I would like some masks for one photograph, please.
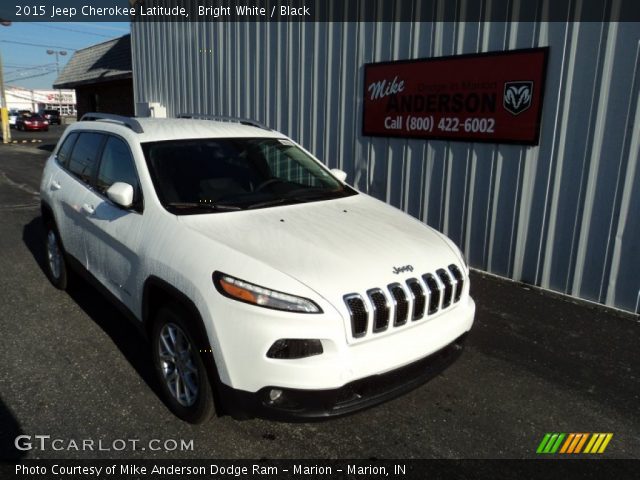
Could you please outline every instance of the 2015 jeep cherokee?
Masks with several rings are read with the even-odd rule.
[[[251,121],[232,119],[137,119],[101,114],[89,114],[67,129],[46,164],[41,183],[42,212],[45,225],[48,276],[56,287],[65,289],[70,266],[85,274],[120,305],[149,335],[153,362],[168,405],[180,418],[194,423],[206,420],[214,411],[214,404],[232,413],[287,418],[307,418],[339,415],[381,402],[419,385],[457,357],[462,339],[473,323],[475,305],[469,294],[468,268],[458,248],[443,235],[402,212],[346,185],[344,172],[329,169],[289,138]]]

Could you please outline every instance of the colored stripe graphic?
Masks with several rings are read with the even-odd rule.
[[[566,453],[569,447],[573,441],[575,437],[575,435],[576,434],[572,433],[567,437],[567,439],[563,445],[559,453],[563,454]]]
[[[600,454],[604,452],[613,435],[612,433],[594,433],[587,446],[584,453],[595,454]]]
[[[539,445],[536,453],[551,454],[556,453],[562,442],[566,434],[562,433],[547,433]]]
[[[575,449],[573,453],[576,454],[581,453],[583,447],[589,435],[588,433],[584,433],[579,435],[581,435],[581,436],[580,440]]]
[[[537,454],[543,453],[544,448],[546,445],[546,444],[551,436],[551,434],[549,433],[547,433],[539,445],[536,451]]]
[[[607,433],[605,439],[600,447],[599,451],[596,453],[600,454],[604,453],[605,450],[611,440],[613,436],[613,433]]]
[[[602,454],[613,437],[613,433],[546,433],[543,438],[538,447],[535,453],[542,454],[553,454],[557,453],[564,454]]]
[[[549,453],[555,454],[560,446],[562,441],[565,437],[565,435],[564,433],[560,433],[558,436],[556,441],[552,448],[551,448]]]

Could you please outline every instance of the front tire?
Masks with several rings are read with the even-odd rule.
[[[152,328],[151,341],[152,357],[154,366],[166,403],[174,414],[183,420],[195,424],[200,424],[210,419],[215,411],[213,394],[209,378],[198,346],[205,342],[198,341],[197,334],[189,321],[188,314],[180,307],[172,305],[161,307],[158,311]]]
[[[68,274],[65,256],[58,232],[53,220],[45,220],[45,242],[46,264],[46,272],[49,279],[56,288],[63,290],[67,288],[68,280]]]

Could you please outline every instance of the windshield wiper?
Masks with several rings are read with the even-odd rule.
[[[198,208],[217,211],[235,211],[242,210],[242,208],[238,206],[233,205],[221,204],[202,202],[171,202],[166,205],[169,207],[181,209]]]
[[[254,209],[279,205],[288,204],[304,203],[316,200],[336,198],[335,195],[329,195],[325,192],[314,191],[304,195],[289,196],[281,197],[252,204],[245,206],[246,209]]]
[[[290,201],[290,199],[282,198],[276,198],[272,199],[247,205],[245,208],[248,209],[254,209],[277,205]]]
[[[333,191],[320,188],[306,188],[302,189],[298,189],[288,192],[286,198],[292,200],[299,202],[306,202],[316,200],[338,198],[344,196],[344,193],[340,191]]]

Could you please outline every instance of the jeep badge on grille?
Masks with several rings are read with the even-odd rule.
[[[412,265],[404,265],[406,266],[397,267],[393,267],[393,273],[395,274],[399,274],[405,272],[413,272],[413,268]]]

